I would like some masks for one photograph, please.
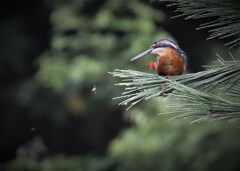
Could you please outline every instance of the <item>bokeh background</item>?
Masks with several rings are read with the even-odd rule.
[[[187,21],[183,18],[169,19],[175,15],[174,7],[166,8],[166,3],[145,0],[23,0],[3,0],[0,7],[0,99],[1,103],[0,116],[0,170],[13,171],[57,171],[61,170],[88,171],[164,170],[240,170],[239,160],[240,148],[239,130],[228,127],[223,123],[215,122],[196,124],[189,124],[189,120],[183,119],[168,122],[169,116],[163,117],[156,114],[166,111],[167,100],[152,99],[141,103],[127,111],[125,106],[118,106],[119,101],[111,98],[121,95],[123,88],[113,85],[119,81],[107,73],[116,69],[135,69],[147,72],[155,73],[147,67],[148,60],[154,60],[154,55],[130,63],[131,57],[148,48],[152,42],[165,37],[170,37],[176,40],[189,57],[187,72],[197,72],[203,70],[202,65],[206,65],[217,58],[216,53],[228,60],[228,50],[224,45],[224,41],[216,40],[206,40],[208,34],[207,30],[195,31],[198,25],[209,20]],[[237,57],[238,51],[233,49],[232,53]]]

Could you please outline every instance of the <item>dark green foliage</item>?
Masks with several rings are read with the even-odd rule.
[[[104,158],[91,155],[85,156],[76,156],[68,157],[61,155],[48,157],[41,160],[22,158],[17,157],[16,159],[2,166],[2,170],[11,171],[42,171],[46,170],[57,171],[81,170],[96,171],[124,171],[137,170],[141,171],[152,170],[162,170],[166,171],[179,170],[193,171],[191,170],[204,170],[208,171],[219,170],[227,170],[236,171],[240,168],[238,155],[240,154],[239,137],[238,139],[239,131],[237,130],[233,130],[221,123],[215,123],[189,125],[187,119],[186,121],[180,120],[169,122],[164,117],[146,118],[138,111],[135,118],[140,117],[135,128],[128,129],[122,132],[122,134],[111,143],[107,154]]]
[[[3,168],[3,170],[8,171],[43,171],[47,170],[56,171],[76,171],[74,170],[81,171],[103,171],[110,167],[110,162],[109,162],[105,159],[93,156],[78,157],[76,156],[71,157],[67,157],[60,155],[59,155],[44,160],[39,162],[39,161],[30,160],[28,159],[22,159],[20,158],[6,164]]]
[[[110,155],[118,162],[118,171],[133,170],[145,171],[146,170],[162,170],[166,171],[177,170],[183,170],[187,171],[198,170],[237,170],[240,168],[238,156],[240,152],[239,140],[238,136],[240,132],[227,128],[219,123],[210,125],[210,123],[206,125],[188,125],[186,121],[176,120],[178,121],[166,122],[163,116],[160,118],[153,120],[139,126],[138,128],[126,131],[119,138],[114,140],[110,149]],[[237,137],[234,139],[231,137]]]

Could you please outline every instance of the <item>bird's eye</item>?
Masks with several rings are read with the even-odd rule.
[[[156,45],[156,47],[165,47],[165,44],[163,43],[159,43],[159,41]]]

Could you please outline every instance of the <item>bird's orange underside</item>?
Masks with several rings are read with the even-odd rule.
[[[183,73],[185,69],[185,65],[183,60],[176,51],[175,49],[171,48],[165,48],[164,51],[163,51],[158,55],[157,60],[157,73],[160,75],[179,75]]]

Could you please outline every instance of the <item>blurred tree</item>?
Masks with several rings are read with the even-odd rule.
[[[150,170],[162,170],[166,171],[177,170],[183,170],[187,171],[198,170],[226,170],[237,171],[240,167],[238,157],[240,153],[239,138],[235,135],[240,133],[239,132],[225,127],[222,123],[216,124],[188,125],[186,121],[179,120],[170,122],[166,122],[166,118],[162,117],[159,117],[140,124],[135,128],[124,131],[122,135],[113,141],[109,150],[109,155],[116,164],[116,171],[133,170],[137,170],[141,171]]]
[[[49,1],[53,8],[51,15],[52,32],[51,41],[51,49],[38,58],[39,69],[35,76],[32,86],[32,94],[23,104],[31,109],[33,114],[50,115],[54,124],[58,123],[62,129],[67,130],[66,135],[59,135],[62,141],[58,142],[59,147],[55,146],[49,147],[55,151],[58,151],[68,144],[68,154],[73,154],[84,153],[92,151],[102,154],[105,150],[110,139],[114,137],[123,125],[121,117],[123,112],[122,107],[118,107],[116,102],[111,99],[121,91],[113,87],[113,79],[106,73],[117,66],[129,67],[129,57],[150,41],[159,38],[159,31],[154,22],[163,20],[164,14],[158,10],[153,9],[150,5],[144,2],[134,0],[130,2],[108,1],[67,1],[57,2]],[[47,141],[56,136],[55,132],[50,133],[46,132]],[[66,138],[70,132],[74,136],[69,139]],[[79,144],[82,144],[82,148],[76,149]],[[166,35],[162,29],[161,37]],[[144,67],[139,65],[138,67]]]
[[[122,118],[123,108],[118,106],[116,102],[111,99],[121,91],[113,87],[114,81],[107,73],[117,66],[125,67],[126,68],[130,66],[129,57],[145,47],[151,41],[167,35],[163,28],[157,27],[155,23],[164,20],[164,14],[160,11],[152,8],[148,1],[139,1],[123,2],[106,0],[102,1],[72,1],[46,1],[43,6],[50,10],[50,45],[47,51],[38,57],[34,62],[31,59],[31,66],[34,72],[23,78],[11,87],[2,88],[4,96],[10,101],[5,101],[6,105],[10,103],[13,107],[6,109],[6,115],[12,110],[12,115],[16,120],[8,119],[16,126],[13,130],[17,132],[17,127],[21,127],[24,135],[20,144],[22,145],[36,135],[41,136],[50,153],[61,152],[68,154],[81,154],[93,152],[99,154],[104,154],[110,139],[116,136],[119,130],[127,124]],[[5,136],[5,141],[2,141],[2,147],[6,147],[11,148],[14,152],[19,144],[17,141],[12,147],[8,142],[12,140],[14,135],[10,134],[9,136]],[[28,41],[25,37],[26,46],[21,40],[19,48],[22,46],[27,49],[31,49],[32,41]],[[14,51],[8,51],[6,56],[14,52],[16,57],[21,56],[20,52]],[[148,70],[147,66],[138,63],[136,67]],[[10,129],[8,125],[4,124],[1,130]],[[26,35],[21,32],[13,32],[20,36]],[[29,66],[21,66],[20,69],[25,69]],[[17,65],[21,65],[18,61],[13,60]],[[33,21],[38,21],[37,17],[33,17]],[[32,127],[36,128],[34,132],[30,131]],[[19,113],[17,118],[14,116]],[[26,65],[25,61],[22,65]],[[23,54],[23,59],[26,59]],[[94,87],[96,90],[92,91]],[[17,74],[21,73],[16,71]]]

